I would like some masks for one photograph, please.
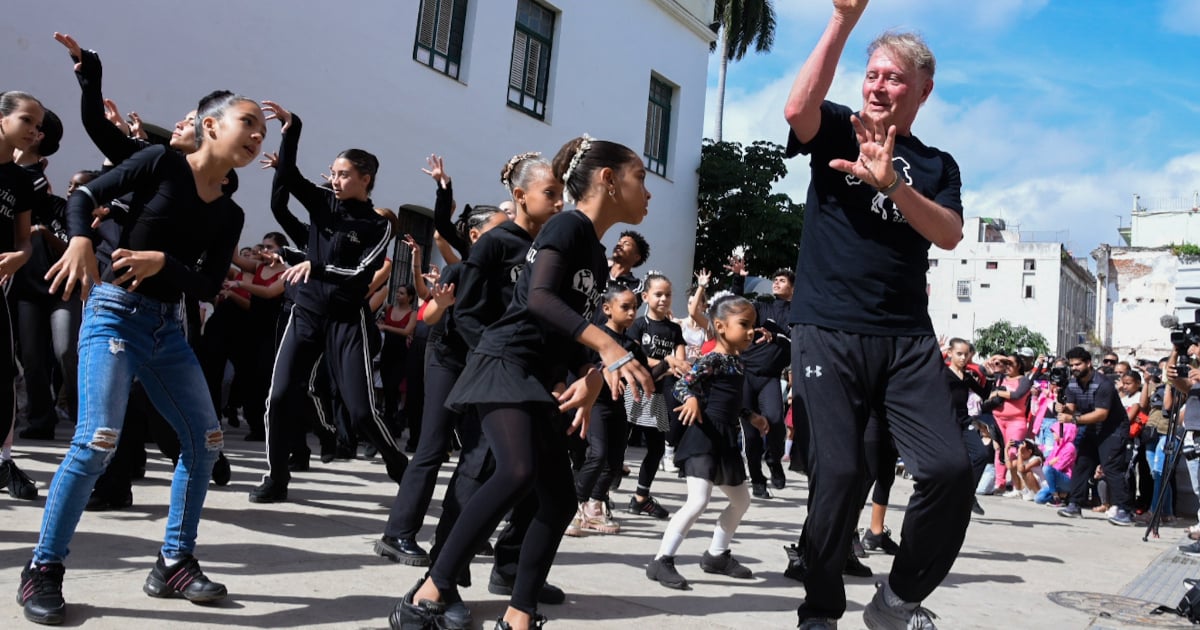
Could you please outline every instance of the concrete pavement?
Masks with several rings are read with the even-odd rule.
[[[73,543],[63,592],[68,602],[67,626],[98,628],[189,628],[221,626],[232,628],[384,628],[395,601],[425,570],[393,564],[373,555],[372,542],[380,535],[395,489],[378,459],[322,464],[314,459],[311,472],[296,474],[289,489],[289,504],[251,505],[246,497],[265,469],[261,443],[243,442],[242,429],[228,433],[226,453],[233,465],[233,483],[209,492],[197,555],[209,576],[228,585],[231,597],[213,607],[147,597],[140,588],[153,562],[165,522],[170,462],[152,452],[146,479],[134,485],[134,507],[121,511],[85,514]],[[924,604],[938,615],[941,628],[1121,628],[1168,621],[1140,617],[1137,600],[1121,599],[1121,594],[1159,598],[1174,605],[1182,594],[1181,586],[1144,586],[1168,564],[1180,575],[1200,576],[1200,564],[1175,552],[1184,523],[1162,529],[1162,539],[1141,542],[1141,528],[1119,528],[1088,512],[1083,520],[1062,519],[1050,508],[1014,499],[981,497],[988,514],[974,517],[958,562],[941,588]],[[719,493],[680,549],[677,565],[694,589],[674,592],[644,578],[644,567],[657,548],[665,522],[618,512],[621,534],[564,540],[549,580],[568,592],[567,605],[542,607],[552,628],[593,629],[637,626],[657,629],[794,628],[803,586],[780,575],[787,563],[781,546],[794,542],[804,515],[805,480],[795,474],[773,500],[755,500],[735,538],[733,553],[757,575],[751,582],[703,574],[697,566],[724,500]],[[22,566],[36,540],[47,485],[65,449],[65,426],[56,442],[17,442],[17,462],[40,484],[42,499],[25,503],[0,494],[0,593],[8,593],[0,607],[0,628],[32,628],[13,599]],[[491,559],[478,556],[472,566],[474,586],[461,592],[474,612],[477,627],[491,628],[506,603],[485,591]],[[849,609],[840,627],[862,628],[862,609],[872,596],[874,579],[847,578]],[[670,511],[682,504],[686,490],[682,479],[660,472],[653,492]],[[897,479],[887,522],[898,533],[912,482]],[[445,468],[420,542],[427,546],[450,468]],[[891,565],[889,556],[873,554],[865,561],[880,576]],[[627,504],[634,481],[628,478],[612,498],[619,509]],[[631,448],[626,459],[636,469],[643,451]]]

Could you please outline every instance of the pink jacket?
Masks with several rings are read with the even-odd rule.
[[[1076,459],[1076,449],[1074,443],[1077,432],[1077,425],[1059,421],[1053,429],[1057,436],[1055,445],[1046,455],[1046,462],[1056,469],[1070,476]]]

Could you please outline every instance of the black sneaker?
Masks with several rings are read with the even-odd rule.
[[[427,600],[423,600],[418,604],[413,604],[413,598],[416,592],[424,581],[422,578],[395,606],[389,617],[389,626],[394,630],[425,630],[431,628],[439,628],[446,609],[445,603]]]
[[[642,515],[664,520],[669,517],[669,513],[651,496],[647,496],[644,501],[639,502],[636,497],[631,497],[628,507],[628,511],[633,514]]]
[[[529,627],[535,629],[540,629],[544,627],[548,621],[546,617],[539,613],[534,613],[530,621]],[[501,617],[497,621],[494,630],[512,630],[512,626]]]
[[[877,534],[873,533],[869,528],[863,533],[862,540],[863,547],[869,551],[882,551],[890,555],[895,555],[899,549],[899,545],[891,539],[889,529],[885,527],[881,533]]]
[[[0,466],[5,469],[8,477],[7,490],[11,497],[22,500],[32,500],[37,499],[39,494],[36,484],[17,466],[13,460],[7,460],[1,463]]]
[[[510,579],[496,571],[493,566],[488,585],[488,591],[493,594],[507,596],[512,596],[515,579]],[[565,592],[560,588],[546,582],[539,591],[537,597],[539,603],[551,605],[562,605],[565,601]]]
[[[802,549],[796,544],[783,546],[788,559],[788,563],[787,567],[783,573],[784,577],[798,581],[803,582],[806,576],[807,568]]]
[[[685,578],[679,574],[675,567],[675,556],[664,556],[660,558],[652,560],[648,565],[646,571],[646,576],[651,580],[656,581],[669,588],[680,590],[690,590],[690,586]]]
[[[287,501],[288,496],[286,483],[280,483],[269,477],[267,477],[262,483],[249,492],[249,498],[250,502],[259,503],[274,503]]]
[[[739,579],[753,579],[753,572],[732,557],[731,551],[727,549],[721,555],[713,556],[706,550],[703,555],[700,564],[701,569],[707,573],[720,574]]]
[[[62,585],[65,569],[61,563],[51,563],[43,565],[26,565],[22,573],[16,602],[24,606],[24,617],[31,622],[47,625],[57,625],[63,623],[65,615],[65,602],[62,595]]]
[[[99,492],[94,490],[84,508],[87,511],[109,511],[118,510],[130,507],[132,504],[132,492],[130,491],[120,497],[111,496],[106,493]]]
[[[217,601],[226,597],[228,589],[222,584],[212,582],[202,571],[197,560],[189,554],[170,567],[166,567],[161,552],[144,585],[143,591],[153,597],[164,598],[180,594],[191,602],[202,603]]]
[[[752,483],[752,495],[757,498],[764,499],[770,499],[772,496],[767,489],[765,481],[764,483]]]
[[[219,452],[217,460],[214,463],[211,478],[214,484],[221,487],[228,485],[231,479],[231,467],[229,462],[223,452]]]
[[[1082,510],[1076,503],[1070,503],[1065,507],[1060,509],[1056,512],[1060,517],[1069,518],[1082,518]]]
[[[873,576],[872,570],[864,564],[861,561],[854,553],[849,553],[843,569],[843,574],[851,577],[868,578]]]
[[[292,472],[307,472],[310,468],[310,461],[311,451],[306,449],[302,452],[294,452],[289,457],[288,470]]]
[[[978,515],[985,515],[985,511],[979,502],[977,498],[975,498],[973,504],[972,508],[972,512]]]
[[[786,485],[786,476],[782,464],[778,463],[770,464],[769,467],[771,474],[770,483],[777,489],[784,489]]]
[[[422,567],[430,565],[430,558],[427,552],[419,546],[415,540],[410,538],[399,538],[388,536],[383,536],[375,542],[374,549],[375,553],[394,562],[400,563],[405,565]]]

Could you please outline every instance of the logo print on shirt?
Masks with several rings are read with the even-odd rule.
[[[594,314],[596,306],[599,304],[601,296],[597,290],[594,275],[589,269],[582,269],[574,274],[572,281],[572,288],[577,291],[583,294],[585,298],[583,317],[590,320]]]
[[[522,270],[524,266],[519,264],[513,266],[510,270],[510,281],[514,284],[516,283]]]
[[[361,242],[358,235],[356,231],[350,231],[347,235],[347,240],[352,243],[356,244],[360,244]]]
[[[816,377],[818,378],[823,377],[822,366],[819,365],[815,366],[805,366],[805,377],[808,378]]]
[[[877,214],[884,221],[890,221],[896,223],[908,223],[893,201],[881,193],[876,192],[872,200],[871,212]],[[911,166],[903,157],[893,156],[893,163],[897,174],[907,185],[912,185],[913,181],[910,172]],[[848,186],[865,185],[867,184],[855,176],[847,174],[845,180]]]

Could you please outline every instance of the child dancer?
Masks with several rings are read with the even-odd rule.
[[[701,560],[701,570],[741,579],[753,578],[752,572],[731,556],[729,543],[750,503],[749,493],[744,483],[746,479],[745,466],[739,446],[742,419],[746,419],[765,436],[768,424],[764,417],[743,407],[744,368],[739,355],[753,341],[755,314],[753,304],[739,296],[728,296],[713,303],[711,317],[717,343],[715,350],[699,359],[688,374],[675,385],[674,395],[684,403],[677,408],[681,423],[687,427],[676,449],[676,463],[687,482],[688,494],[686,502],[667,525],[658,554],[647,567],[646,576],[670,588],[686,590],[690,585],[675,569],[675,555],[684,538],[708,504],[715,485],[729,498],[729,505],[720,514],[710,547]]]
[[[635,320],[627,335],[641,345],[649,360],[649,367],[655,368],[664,363],[681,374],[690,367],[686,362],[686,347],[681,326],[671,318],[672,285],[669,279],[661,274],[652,271],[645,279],[641,296],[647,306],[646,315]],[[640,468],[635,496],[630,499],[628,509],[630,513],[666,519],[669,513],[650,495],[650,489],[666,450],[666,434],[669,428],[666,393],[674,384],[674,379],[656,382],[657,389],[653,395],[641,401],[627,400],[629,419],[642,434],[646,453]],[[662,369],[659,378],[666,377],[667,371]]]
[[[621,530],[619,524],[612,519],[605,502],[614,475],[621,473],[628,432],[626,411],[621,401],[615,399],[605,386],[592,409],[589,430],[586,436],[587,452],[585,462],[576,476],[576,496],[581,506],[574,521],[568,526],[567,535],[578,536],[587,530],[613,535]],[[649,369],[648,360],[641,345],[625,333],[636,320],[637,299],[634,293],[622,285],[611,282],[604,294],[602,308],[607,320],[603,330],[630,352],[634,353],[635,359]],[[599,355],[592,352],[593,364],[599,361]],[[666,363],[660,363],[665,369]]]
[[[63,299],[68,299],[78,284],[84,298],[91,287],[79,336],[79,417],[73,441],[48,491],[40,537],[31,562],[23,569],[19,599],[27,619],[42,624],[63,623],[65,607],[61,591],[67,549],[93,486],[118,444],[132,381],[137,377],[154,405],[180,436],[181,453],[174,475],[164,543],[143,589],[155,598],[180,594],[194,602],[214,601],[227,595],[225,587],[207,579],[193,555],[199,520],[213,466],[224,440],[198,361],[185,339],[180,304],[184,293],[210,299],[220,288],[243,225],[244,214],[222,189],[230,169],[248,165],[258,153],[265,130],[264,115],[255,101],[227,93],[202,102],[195,121],[196,137],[204,139],[197,151],[185,156],[161,146],[146,148],[71,195],[67,212],[70,244],[60,260],[51,267],[52,291],[64,286]],[[110,267],[100,281],[90,227],[95,206],[130,192],[136,193]],[[191,263],[203,257],[199,270]]]

